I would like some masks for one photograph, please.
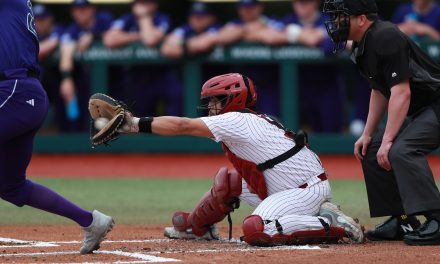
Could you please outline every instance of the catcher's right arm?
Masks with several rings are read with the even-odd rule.
[[[117,101],[108,95],[97,93],[90,97],[89,102],[89,112],[92,120],[91,125],[91,135],[90,137],[92,145],[97,146],[95,145],[105,144],[110,141],[116,139],[119,135],[118,130],[124,125],[127,113],[129,113],[126,106],[123,102]],[[99,118],[107,118],[109,121],[103,128],[98,131],[95,126],[94,121]]]

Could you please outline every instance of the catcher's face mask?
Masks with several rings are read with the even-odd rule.
[[[214,96],[203,98],[201,100],[200,106],[197,107],[198,114],[200,117],[207,116],[214,116],[220,114],[224,108],[225,105],[227,100],[227,95],[222,95],[224,96]]]
[[[345,49],[347,42],[349,34],[350,26],[350,15],[344,4],[344,0],[326,0],[324,3],[323,11],[329,18],[329,20],[325,21],[325,26],[328,33],[334,44],[334,48],[333,52],[337,53]]]

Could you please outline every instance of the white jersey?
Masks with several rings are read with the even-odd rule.
[[[285,131],[270,123],[266,120],[252,113],[231,112],[220,115],[201,118],[213,134],[215,142],[222,142],[239,158],[259,164],[278,156],[295,146],[295,142],[285,136]],[[314,184],[321,181],[316,177],[325,172],[316,154],[309,149],[305,147],[295,155],[282,163],[277,164],[274,168],[264,171],[268,194],[269,195],[301,186],[305,183]]]

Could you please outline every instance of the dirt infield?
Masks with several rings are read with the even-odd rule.
[[[231,242],[182,241],[165,239],[162,235],[163,226],[132,226],[122,225],[116,227],[109,235],[106,241],[102,244],[101,249],[94,254],[82,256],[78,254],[80,234],[78,228],[73,226],[11,226],[0,229],[0,263],[104,263],[112,262],[125,263],[176,262],[193,263],[314,263],[382,263],[440,263],[440,254],[437,247],[414,247],[406,246],[401,242],[368,242],[362,245],[328,245],[297,247],[285,247],[262,248],[250,247],[241,242]],[[226,229],[221,227],[222,235],[226,236]],[[237,228],[233,233],[237,236],[241,233]]]
[[[198,178],[211,178],[220,166],[229,166],[229,161],[221,154],[198,155],[190,154],[143,155],[139,154],[119,155],[35,155],[28,170],[28,175],[34,177],[92,177],[96,178],[103,177],[129,177]],[[363,179],[360,163],[352,156],[330,156],[322,155],[321,159],[331,179]],[[429,159],[434,174],[440,179],[440,156],[434,156]]]

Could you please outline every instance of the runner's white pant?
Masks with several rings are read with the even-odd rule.
[[[242,193],[239,198],[255,208],[253,215],[258,215],[264,220],[271,220],[272,222],[265,225],[264,233],[271,235],[277,234],[278,232],[275,226],[275,220],[278,220],[283,229],[283,233],[287,235],[300,231],[319,230],[323,228],[323,226],[317,217],[321,204],[331,199],[331,189],[328,180],[317,183],[304,189],[300,188],[296,188],[279,192],[271,195],[262,201],[257,195],[250,192],[245,181],[242,182]]]

